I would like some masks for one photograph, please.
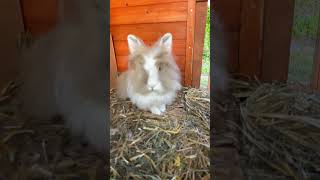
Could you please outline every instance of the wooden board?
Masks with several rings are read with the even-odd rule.
[[[0,18],[0,22],[2,26],[0,29],[0,40],[1,38],[0,45],[0,89],[2,89],[6,84],[15,79],[18,74],[18,56],[17,41],[20,33],[24,31],[23,22],[19,1],[5,0],[0,2],[0,11],[1,15]]]
[[[135,6],[148,5],[164,3],[181,2],[185,2],[188,0],[111,0],[110,3],[110,8],[115,8],[131,6]]]
[[[187,9],[188,5],[187,2],[179,2],[175,3],[159,4],[144,6],[128,7],[111,9],[110,12],[110,25],[130,24],[147,23],[154,23],[169,22],[186,21],[187,17]]]
[[[315,47],[314,61],[313,64],[313,75],[312,88],[313,88],[319,91],[320,89],[320,9],[319,11],[318,29],[316,44]]]
[[[202,64],[203,58],[202,60],[203,55],[204,41],[206,24],[207,12],[207,2],[205,1],[203,2],[197,2],[196,5],[196,13],[195,26],[194,45],[193,63],[192,76],[193,74],[192,81],[192,86],[198,88],[200,87],[201,71]]]
[[[43,33],[45,33],[55,26],[57,19],[58,5],[58,1],[56,0],[45,0],[47,1],[39,0],[21,0],[21,4],[23,11],[23,20],[24,18],[25,29],[29,31],[35,36],[37,36]]]
[[[127,41],[114,41],[115,52],[116,56],[125,56],[129,55],[129,51]],[[173,40],[173,49],[174,55],[185,55],[185,41],[183,40]],[[148,45],[150,45],[156,41],[146,41],[144,42]]]
[[[184,80],[184,85],[187,86],[191,86],[192,84],[192,79],[193,75],[192,74],[193,64],[193,60],[194,42],[195,22],[195,0],[189,0],[188,3],[187,30],[186,47],[186,51],[185,55],[186,55],[185,67],[185,71],[184,73],[186,78]]]
[[[110,88],[115,88],[116,86],[116,81],[118,73],[117,64],[115,54],[113,43],[113,40],[111,34],[110,35]]]
[[[127,70],[128,66],[128,56],[116,56],[117,62],[117,67],[119,72],[123,72],[123,71]],[[185,60],[185,56],[175,56],[175,59],[177,64],[180,69],[181,72],[184,72]]]
[[[220,19],[219,19],[223,26],[224,36],[227,49],[227,61],[228,71],[231,72],[238,72],[239,60],[239,47],[240,31],[241,9],[241,0],[212,0],[211,5],[212,8],[211,13],[215,12],[215,14],[218,14]],[[214,31],[213,34],[214,36]]]
[[[167,23],[145,24],[141,24],[119,25],[115,25],[110,27],[110,32],[112,32],[114,40],[117,41],[121,40],[125,40],[126,42],[128,34],[133,34],[139,37],[144,40],[153,41],[155,41],[166,33],[168,32],[172,33],[174,39],[177,40],[184,40],[186,37],[186,22],[169,22]]]
[[[291,34],[293,22],[294,10],[294,0],[280,0],[282,1],[274,0],[266,0],[265,3],[264,32],[263,37],[264,35],[262,58],[262,69],[261,80],[266,81],[278,80],[279,81],[286,81],[288,76],[288,69],[290,56]]]
[[[261,63],[261,57],[262,43],[263,21],[263,14],[264,0],[246,0],[242,2],[241,28],[240,35],[239,58],[239,72],[246,75],[260,77]]]

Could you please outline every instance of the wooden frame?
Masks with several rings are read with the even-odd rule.
[[[319,10],[319,14],[318,27],[317,38],[316,42],[314,58],[313,65],[313,73],[312,88],[316,90],[320,90],[320,12]]]
[[[110,88],[115,88],[116,86],[116,81],[118,73],[116,59],[114,48],[113,41],[111,34],[110,35]]]
[[[195,22],[195,14],[196,0],[188,0],[188,7],[187,24],[187,28],[186,47],[186,51],[185,70],[185,74],[184,85],[187,86],[191,86],[192,84],[192,77],[193,61],[194,42]]]
[[[206,0],[197,0],[196,3],[195,26],[194,39],[193,62],[192,71],[192,87],[198,88],[200,87],[202,60],[203,55],[204,41],[206,26],[207,13],[208,5],[208,1]]]

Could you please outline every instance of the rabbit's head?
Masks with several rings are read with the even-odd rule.
[[[147,47],[141,39],[133,35],[128,35],[127,39],[130,53],[128,65],[128,70],[129,85],[137,92],[144,94],[154,93],[161,94],[165,93],[169,91],[175,91],[181,89],[180,80],[180,72],[172,54],[172,45],[173,39],[171,33],[165,33],[152,47]]]

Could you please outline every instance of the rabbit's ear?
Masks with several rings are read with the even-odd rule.
[[[167,33],[163,35],[158,41],[158,46],[163,47],[166,51],[171,52],[172,50],[172,44],[173,40],[172,35],[171,33]]]
[[[94,0],[59,0],[58,2],[59,4],[58,9],[59,7],[58,14],[59,22],[69,22],[74,23],[82,21],[84,17],[85,17],[88,10],[94,6],[95,2]]]
[[[129,50],[131,54],[136,52],[136,50],[137,50],[143,46],[144,46],[144,45],[143,41],[134,35],[130,34],[127,37],[128,44]]]

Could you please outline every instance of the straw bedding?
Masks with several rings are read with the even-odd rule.
[[[242,134],[242,146],[241,151],[243,168],[249,179],[305,179],[309,178],[320,179],[320,96],[309,91],[305,88],[296,84],[283,84],[279,83],[267,84],[262,84],[256,81],[250,83],[243,81],[234,81],[234,95],[242,100],[240,108],[242,122],[241,126],[234,124],[233,125],[241,130]]]
[[[19,179],[20,180],[45,179],[57,179],[61,180],[86,179],[100,179],[97,177],[106,177],[106,161],[104,157],[94,152],[90,147],[84,146],[79,142],[71,141],[69,131],[65,128],[61,119],[57,117],[51,121],[36,121],[22,117],[19,113],[18,109],[19,101],[15,96],[19,84],[15,82],[10,82],[0,93],[0,180]]]
[[[209,124],[210,108],[209,106],[210,102],[208,93],[204,90],[184,88],[178,95],[176,102],[172,105],[167,107],[167,112],[162,116],[154,115],[148,112],[140,111],[127,100],[119,100],[114,90],[111,91],[111,100],[110,104],[112,113],[110,149],[111,158],[110,160],[112,176],[115,179],[209,179],[209,158],[208,156],[210,148],[209,135],[210,128]]]

